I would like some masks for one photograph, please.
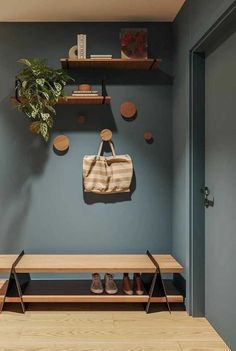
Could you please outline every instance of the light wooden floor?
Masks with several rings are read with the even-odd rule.
[[[44,312],[40,306],[29,310],[25,315],[8,311],[4,311],[0,316],[0,351],[70,351],[178,351],[229,350],[225,344],[210,325],[204,318],[191,318],[183,311],[175,311],[170,315],[166,310],[146,315],[140,307],[128,307],[109,306],[107,311],[103,311],[101,306],[96,308],[90,306],[84,307],[80,311],[71,306],[47,307],[52,310],[46,311],[44,306]]]

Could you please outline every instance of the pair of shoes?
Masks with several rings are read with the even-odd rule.
[[[131,281],[128,274],[126,273],[124,273],[123,280],[123,289],[124,293],[128,295],[132,295],[134,290],[137,295],[143,295],[144,293],[143,285],[142,282],[141,277],[139,273],[134,273],[133,280],[133,290],[131,286]]]
[[[104,291],[103,285],[101,279],[100,274],[96,273],[93,273],[92,276],[92,281],[90,289],[91,291],[92,292],[96,294],[102,294]],[[105,291],[107,294],[116,294],[118,291],[118,289],[115,282],[114,282],[112,274],[106,273],[104,277],[104,281]]]

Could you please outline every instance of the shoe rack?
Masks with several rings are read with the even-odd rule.
[[[22,312],[25,312],[27,303],[43,302],[46,303],[66,303],[101,302],[106,303],[113,302],[126,303],[144,303],[146,312],[148,312],[152,303],[165,303],[171,312],[170,303],[183,303],[185,297],[178,290],[175,285],[173,280],[169,280],[163,279],[163,274],[168,273],[179,274],[183,272],[183,267],[170,255],[152,255],[148,250],[145,254],[133,255],[37,255],[24,254],[23,250],[19,255],[0,255],[0,273],[8,273],[10,277],[6,280],[0,281],[0,313],[3,309],[5,303],[17,303],[21,306]],[[92,272],[129,273],[141,273],[142,280],[145,290],[143,295],[126,295],[122,290],[122,281],[116,281],[118,288],[118,293],[114,295],[109,295],[105,293],[98,295],[90,292],[90,280],[32,280],[30,274],[35,273],[94,273]]]

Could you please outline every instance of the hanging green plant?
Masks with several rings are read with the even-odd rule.
[[[66,84],[73,79],[62,70],[60,69],[53,69],[47,66],[47,60],[39,59],[21,59],[17,61],[25,66],[16,76],[17,103],[17,108],[25,114],[31,121],[30,130],[34,133],[40,134],[45,141],[47,142],[49,138],[49,132],[53,125],[53,117],[56,113],[54,106],[58,101],[59,97],[63,95],[63,91]]]

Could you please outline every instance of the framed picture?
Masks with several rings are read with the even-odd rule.
[[[144,59],[148,57],[147,52],[147,29],[143,28],[125,28],[123,29],[122,29],[120,34],[121,54],[121,58],[133,58],[135,59],[142,58]]]

